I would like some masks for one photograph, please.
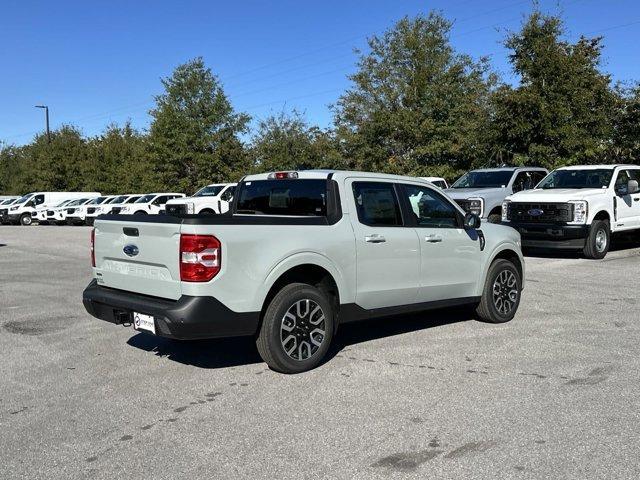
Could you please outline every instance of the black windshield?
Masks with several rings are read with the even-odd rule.
[[[537,188],[548,189],[566,189],[601,188],[609,186],[613,173],[613,169],[587,169],[583,170],[571,169],[566,170],[557,170],[551,173],[541,181]]]
[[[242,184],[236,210],[237,214],[255,214],[301,216],[326,216],[327,181],[320,179],[292,179],[290,180],[271,180],[249,181]]]
[[[514,172],[510,170],[498,170],[496,171],[472,171],[465,174],[456,181],[452,186],[452,188],[498,188],[507,186]]]

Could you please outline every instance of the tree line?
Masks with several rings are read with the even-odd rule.
[[[519,30],[505,35],[504,42],[517,83],[503,83],[490,66],[488,58],[475,59],[454,49],[449,38],[453,23],[437,12],[402,19],[382,34],[369,38],[367,52],[358,52],[357,71],[350,76],[351,84],[332,107],[335,120],[330,128],[315,127],[297,110],[271,115],[250,130],[250,115],[235,110],[216,75],[198,58],[177,67],[170,77],[161,80],[165,91],[156,97],[148,131],[138,131],[129,124],[108,126],[101,135],[86,138],[77,126],[66,125],[52,132],[50,143],[45,135],[38,135],[28,144],[20,146],[0,144],[0,193],[54,190],[95,190],[107,193],[158,191],[180,191],[191,193],[206,183],[237,180],[247,173],[284,169],[339,168],[421,176],[443,176],[451,180],[470,168],[508,164],[553,167],[570,164],[636,163],[640,153],[640,85],[614,83],[602,67],[603,37],[581,37],[575,42],[568,41],[562,18],[533,11],[523,22]]]

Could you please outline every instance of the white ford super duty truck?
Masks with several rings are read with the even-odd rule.
[[[86,310],[97,318],[117,324],[133,325],[136,330],[176,339],[191,339],[253,335],[262,358],[276,371],[292,373],[316,367],[325,354],[340,324],[350,321],[456,305],[471,305],[482,320],[498,323],[513,319],[522,296],[524,263],[517,230],[496,224],[482,224],[476,215],[465,212],[439,189],[426,181],[410,177],[339,171],[274,172],[247,176],[238,185],[230,211],[224,215],[140,216],[110,215],[98,217],[92,235],[93,280],[84,291],[83,300]]]
[[[610,247],[612,233],[634,230],[640,230],[640,166],[630,165],[593,165],[589,166],[575,166],[559,168],[548,175],[534,189],[522,191],[506,198],[502,210],[502,220],[505,225],[509,225],[521,232],[523,246],[582,250],[586,258],[597,259],[604,258]]]

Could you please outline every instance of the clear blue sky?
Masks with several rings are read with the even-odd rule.
[[[236,109],[245,111],[257,119],[286,108],[304,111],[309,121],[326,127],[332,122],[329,106],[349,84],[346,76],[354,70],[354,48],[366,46],[366,36],[383,31],[403,16],[438,9],[455,22],[451,40],[458,50],[476,56],[490,54],[494,68],[507,81],[513,79],[500,41],[506,30],[518,28],[524,15],[532,9],[531,0],[325,0],[311,3],[303,0],[167,1],[162,0],[58,1],[3,0],[0,10],[0,141],[19,144],[27,143],[44,124],[44,113],[32,106],[42,103],[50,106],[52,129],[64,123],[76,124],[87,135],[99,134],[108,123],[130,120],[137,128],[147,129],[152,96],[162,91],[159,79],[169,75],[176,65],[199,55],[220,78]],[[636,0],[540,0],[543,11],[563,13],[572,40],[583,34],[605,36],[605,68],[618,81],[640,80],[640,2]]]

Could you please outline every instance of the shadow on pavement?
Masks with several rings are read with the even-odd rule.
[[[213,369],[258,363],[262,362],[252,337],[243,337],[211,340],[181,341],[173,340],[138,332],[126,342],[131,346],[149,352],[176,362],[201,368]],[[381,338],[389,337],[473,319],[471,309],[457,308],[433,310],[426,312],[361,321],[341,325],[323,362],[329,361],[345,347]]]

